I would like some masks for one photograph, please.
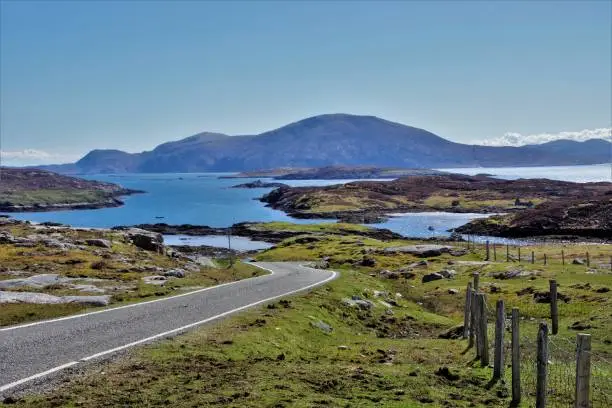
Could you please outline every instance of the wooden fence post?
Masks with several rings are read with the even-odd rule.
[[[565,260],[564,251],[562,248],[561,255],[562,261],[562,265],[565,265]]]
[[[521,263],[521,248],[519,245],[518,250],[518,262]]]
[[[486,307],[486,301],[485,296],[482,292],[478,294],[479,304],[479,336],[481,340],[481,357],[480,361],[482,366],[488,366],[489,362],[489,353],[488,340],[487,323],[488,317]]]
[[[545,253],[543,256],[543,261],[544,265],[547,265],[547,256]]]
[[[575,408],[590,408],[590,365],[591,343],[591,336],[588,334],[577,334],[576,371]]]
[[[520,360],[520,332],[519,334],[520,320],[519,309],[515,307],[512,310],[512,382],[512,403],[518,404],[521,399]]]
[[[502,378],[504,371],[505,356],[504,355],[504,343],[505,321],[505,312],[504,301],[500,299],[496,304],[496,314],[495,337],[494,363],[493,378],[495,380]]]
[[[509,244],[507,244],[506,247],[506,262],[509,262]]]
[[[536,408],[543,408],[546,406],[547,398],[547,376],[548,354],[548,328],[546,322],[541,322],[539,328],[537,340],[537,372],[536,395]]]
[[[549,290],[550,296],[550,305],[551,305],[550,309],[552,324],[552,334],[556,335],[558,332],[558,315],[557,292],[557,284],[556,280],[550,280],[549,282],[550,292]]]
[[[493,257],[494,261],[497,261],[496,252],[496,243],[494,243],[493,246]]]
[[[471,307],[472,287],[472,283],[468,281],[466,292],[464,312],[464,321],[463,338],[466,339],[470,334],[471,329],[470,326]]]
[[[486,259],[484,260],[489,261],[490,259],[490,244],[488,239],[486,242]]]
[[[474,291],[478,292],[479,290],[479,281],[480,277],[478,272],[474,272],[473,275],[473,287]]]
[[[479,347],[476,336],[477,330],[478,330],[477,325],[477,313],[478,315],[477,309],[476,292],[473,288],[471,291],[471,295],[470,308],[471,306],[470,315],[470,321],[469,340],[468,347],[474,347],[476,342],[476,353],[479,358]]]
[[[534,264],[535,262],[535,256],[534,251],[531,251],[531,263]]]
[[[590,267],[590,258],[588,250],[586,253],[586,261],[587,267]]]

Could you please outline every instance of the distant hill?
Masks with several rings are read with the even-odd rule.
[[[215,133],[202,133],[177,141],[162,144],[150,151],[132,154],[116,150],[94,150],[72,165],[45,167],[59,172],[72,173],[172,172],[231,171],[246,171],[284,167],[298,168],[332,166],[368,166],[406,168],[465,167],[479,167],[594,164],[609,162],[611,153],[612,143],[602,140],[590,140],[586,142],[558,141],[537,145],[518,147],[497,147],[468,145],[452,142],[425,130],[388,121],[372,116],[362,116],[343,114],[329,114],[308,118],[262,134],[246,136],[231,136]]]

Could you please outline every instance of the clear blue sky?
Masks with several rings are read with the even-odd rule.
[[[418,2],[414,1],[378,2],[321,1],[305,2],[106,1],[102,2],[2,1],[0,26],[1,144],[2,151],[40,150],[56,155],[49,161],[83,153],[93,148],[117,148],[136,152],[202,131],[217,131],[230,134],[256,134],[314,114],[341,112],[373,115],[427,129],[457,142],[499,137],[508,131],[529,134],[611,127],[612,6],[610,1]]]

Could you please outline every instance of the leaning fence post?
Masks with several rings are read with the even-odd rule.
[[[487,321],[487,315],[485,295],[482,293],[478,293],[479,305],[479,317],[478,315],[480,321],[479,326],[479,335],[481,339],[481,357],[480,361],[482,366],[487,366],[489,363],[489,349],[488,344]]]
[[[543,256],[543,261],[544,265],[547,265],[547,256],[545,253]]]
[[[552,334],[556,335],[558,332],[558,316],[557,293],[557,284],[556,280],[549,280],[550,292],[550,303],[551,307],[550,309],[552,324]]]
[[[547,376],[548,354],[548,328],[546,322],[541,322],[539,328],[537,340],[537,373],[536,396],[536,408],[543,408],[546,406],[547,396]]]
[[[471,302],[472,290],[472,283],[468,281],[466,292],[464,312],[464,319],[463,338],[465,339],[469,337],[471,332],[470,323]]]
[[[516,404],[520,402],[521,398],[520,362],[520,342],[519,328],[520,322],[519,309],[515,307],[512,310],[512,339],[511,343],[512,347],[512,401]]]
[[[505,321],[505,312],[504,301],[500,299],[496,304],[496,314],[495,337],[494,363],[493,378],[496,380],[502,378],[504,371],[505,356],[504,355],[504,343]]]
[[[575,408],[589,408],[590,404],[590,366],[591,336],[588,334],[577,334],[576,373]]]
[[[490,259],[490,244],[488,239],[486,242],[486,259],[484,260],[489,261]]]

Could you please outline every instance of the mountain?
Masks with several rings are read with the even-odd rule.
[[[202,133],[177,141],[162,144],[150,151],[132,154],[116,150],[94,150],[73,165],[56,166],[51,168],[56,171],[85,173],[242,171],[282,167],[365,166],[408,168],[464,167],[479,167],[594,164],[609,162],[612,143],[602,140],[592,140],[585,142],[557,141],[544,144],[519,147],[497,147],[468,145],[452,142],[425,130],[388,121],[372,116],[361,116],[345,114],[326,114],[305,119],[258,135],[232,136],[216,133]]]

